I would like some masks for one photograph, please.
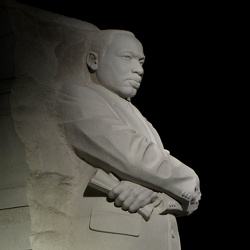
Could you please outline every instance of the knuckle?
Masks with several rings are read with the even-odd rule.
[[[127,197],[125,193],[120,193],[117,198],[121,201],[123,202],[126,198]]]
[[[145,200],[145,198],[143,194],[139,194],[137,197],[137,201],[138,200],[142,201]]]
[[[118,191],[116,189],[112,189],[110,192],[113,196],[117,196],[118,195]]]
[[[158,193],[157,192],[153,192],[152,195],[154,197],[158,197]]]

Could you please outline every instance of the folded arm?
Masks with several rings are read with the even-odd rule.
[[[198,207],[198,202],[194,205],[189,204],[189,206],[183,206],[178,202],[171,197],[163,193],[155,192],[148,188],[132,182],[128,181],[121,181],[111,173],[108,174],[102,170],[98,169],[95,175],[91,180],[89,185],[96,189],[108,194],[108,197],[114,201],[115,205],[121,208],[130,212],[139,212],[146,221],[149,220],[153,210],[160,214],[173,214],[178,217],[188,215],[194,212]]]
[[[112,172],[121,179],[130,181],[144,186],[158,192],[162,192],[168,194],[182,203],[188,203],[194,198],[197,185],[197,176],[193,170],[169,154],[162,148],[151,141],[128,124],[121,120],[104,100],[94,93],[85,90],[81,93],[78,88],[77,91],[71,91],[69,95],[65,93],[62,100],[62,108],[63,122],[66,132],[67,137],[74,150],[79,157],[95,167],[101,168],[108,173]]]

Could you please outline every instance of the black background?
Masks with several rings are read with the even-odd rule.
[[[233,6],[220,4],[180,2],[159,4],[155,1],[141,4],[134,1],[106,3],[75,1],[33,1],[23,0],[19,2],[92,23],[101,29],[125,29],[133,32],[143,45],[146,61],[144,66],[145,72],[141,87],[132,101],[147,119],[152,123],[159,133],[165,147],[176,157],[194,169],[200,177],[202,196],[199,209],[192,216],[178,218],[178,222],[182,246],[182,250],[223,249],[226,245],[232,246],[231,231],[235,230],[232,226],[230,214],[231,200],[227,194],[232,192],[232,188],[227,183],[227,173],[231,171],[227,161],[234,153],[233,137],[230,126],[236,118],[234,112],[235,106],[234,101],[237,97],[235,86],[235,80],[238,76],[235,68],[231,66],[236,52],[234,48],[237,13]]]

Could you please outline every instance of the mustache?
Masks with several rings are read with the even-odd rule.
[[[126,80],[130,81],[134,81],[140,83],[141,83],[142,79],[143,78],[139,77],[137,78],[130,78]]]

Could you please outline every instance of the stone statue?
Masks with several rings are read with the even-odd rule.
[[[30,248],[34,250],[138,250],[142,249],[169,250],[177,250],[181,249],[176,217],[191,215],[198,207],[201,196],[199,178],[193,170],[174,157],[164,148],[159,135],[152,125],[131,102],[139,89],[143,75],[143,65],[145,58],[142,44],[131,32],[122,30],[101,30],[92,24],[11,2],[7,3],[11,29],[7,34],[13,34],[15,72],[12,81],[10,101],[15,130],[23,146],[26,162],[30,172],[27,182],[27,205],[30,217]]]
[[[198,207],[199,201],[201,196],[198,177],[193,170],[172,156],[169,151],[164,149],[159,136],[154,128],[130,101],[136,94],[140,86],[144,72],[143,65],[145,58],[142,45],[131,32],[119,30],[102,30],[93,33],[87,40],[83,67],[86,73],[86,81],[78,84],[66,84],[61,87],[61,110],[63,127],[70,146],[78,157],[92,166],[92,170],[84,177],[89,184],[81,201],[82,210],[81,231],[84,231],[84,242],[87,249],[170,249],[181,249],[176,217],[192,214]]]

